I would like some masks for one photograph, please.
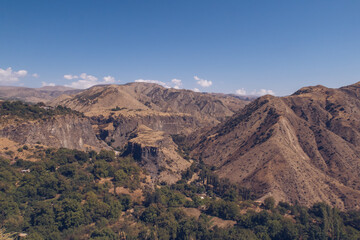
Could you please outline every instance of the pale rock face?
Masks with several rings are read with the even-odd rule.
[[[107,146],[97,139],[93,129],[88,119],[79,117],[72,115],[66,115],[64,116],[57,116],[51,119],[43,121],[43,120],[32,122],[25,122],[19,125],[9,125],[0,130],[0,136],[5,137],[16,142],[24,144],[35,144],[39,142],[50,147],[63,147],[73,149],[86,150],[85,144],[86,145],[99,149]]]
[[[91,123],[97,126],[99,132],[97,134],[101,131],[106,131],[107,133],[103,140],[108,142],[113,139],[112,147],[118,147],[123,148],[128,142],[130,137],[139,126],[143,125],[148,127],[153,130],[162,131],[168,134],[180,134],[187,135],[191,133],[195,129],[201,128],[201,125],[199,125],[198,121],[191,116],[184,116],[175,114],[170,116],[164,115],[152,115],[144,117],[138,116],[127,117],[121,115],[114,117],[109,118],[99,117],[92,117]]]

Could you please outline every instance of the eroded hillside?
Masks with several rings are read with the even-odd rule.
[[[93,149],[98,150],[102,148],[109,148],[106,144],[98,140],[92,127],[89,120],[79,113],[67,108],[60,107],[54,108],[50,108],[43,105],[32,105],[19,102],[13,102],[5,101],[0,103],[0,112],[1,116],[0,125],[0,136],[21,144],[40,144],[58,148],[63,147],[72,149],[89,150]]]
[[[322,86],[306,87],[287,97],[280,97],[264,96],[254,101],[232,117],[201,136],[196,136],[192,156],[216,167],[219,176],[228,178],[233,182],[237,182],[255,190],[264,197],[271,195],[279,200],[310,205],[316,202],[323,201],[343,209],[355,209],[360,207],[360,153],[359,136],[360,116],[359,83],[338,89],[330,89]]]

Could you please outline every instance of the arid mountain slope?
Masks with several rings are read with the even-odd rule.
[[[51,105],[62,105],[87,114],[92,116],[118,108],[118,111],[125,110],[131,110],[157,112],[170,113],[180,113],[187,114],[199,118],[206,118],[206,120],[216,122],[223,120],[246,105],[249,101],[242,100],[238,98],[227,95],[220,95],[194,92],[189,90],[181,90],[166,88],[156,84],[144,83],[131,83],[123,85],[114,85],[96,86],[82,92],[74,96],[62,97],[53,101]]]
[[[58,86],[53,87],[49,86],[40,88],[30,88],[20,87],[4,86],[0,86],[0,99],[13,100],[18,100],[35,103],[40,102],[46,102],[54,99],[64,94],[69,94],[67,95],[75,94],[83,90],[74,89],[66,87]]]
[[[156,131],[163,131],[168,134],[188,134],[197,129],[207,126],[213,126],[226,118],[231,116],[237,111],[245,106],[248,102],[235,97],[224,95],[219,95],[202,93],[198,93],[188,90],[181,90],[165,88],[157,84],[143,83],[132,83],[123,85],[114,85],[96,86],[82,92],[73,96],[62,96],[51,102],[52,106],[61,105],[82,112],[93,119],[93,124],[100,135],[102,131],[106,131],[104,140],[114,142],[113,146],[118,147],[123,147],[127,142],[127,136],[139,126],[144,125]]]
[[[144,110],[149,109],[145,106],[134,97],[132,93],[120,86],[114,85],[108,85],[104,86],[100,85],[101,86],[96,86],[86,90],[74,96],[69,96],[63,99],[57,99],[51,104],[56,105],[62,105],[81,112],[88,113],[96,114],[102,111],[108,111],[114,108],[118,107],[123,108]]]
[[[226,177],[234,182],[238,182],[252,188],[264,196],[272,195],[278,200],[297,202],[307,205],[320,201],[324,201],[342,209],[360,209],[360,97],[360,83],[338,89],[331,89],[321,86],[303,88],[290,96],[281,98],[269,96],[262,97],[251,103],[231,118],[215,127],[202,136],[195,137],[195,145],[192,152],[192,156],[217,167],[217,173],[222,177]]]
[[[127,148],[126,154],[138,156],[138,161],[144,166],[154,179],[171,183],[176,182],[180,177],[180,173],[191,164],[177,153],[177,146],[173,142],[170,135],[175,134],[187,135],[198,129],[215,125],[231,116],[249,102],[229,95],[199,93],[188,90],[169,89],[156,84],[144,83],[131,83],[123,85],[115,85],[95,86],[73,96],[62,96],[51,102],[52,106],[61,105],[82,112],[91,119],[93,127],[99,137],[117,150],[122,151]]]

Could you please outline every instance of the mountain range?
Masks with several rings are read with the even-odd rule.
[[[73,114],[44,120],[36,119],[36,129],[19,131],[34,126],[34,122],[3,122],[0,136],[18,142],[30,144],[41,141],[44,145],[82,149],[113,149],[123,156],[131,155],[148,173],[154,182],[174,183],[181,178],[181,174],[194,162],[203,162],[213,168],[218,176],[253,190],[258,194],[260,202],[271,195],[277,201],[282,201],[309,206],[316,202],[322,201],[342,209],[360,209],[360,203],[360,83],[336,89],[321,86],[305,87],[286,97],[263,96],[255,99],[222,94],[199,93],[188,90],[172,89],[149,83],[133,83],[122,85],[110,85],[96,86],[86,90],[62,89],[46,89],[4,88],[0,89],[0,97],[4,99],[18,99],[30,102],[43,102],[55,110],[58,106],[69,108],[82,114]],[[54,124],[49,127],[49,121],[61,121]],[[41,133],[31,135],[28,131]],[[87,131],[80,131],[86,125]]]
[[[22,101],[35,103],[40,102],[45,102],[64,94],[74,94],[80,92],[81,90],[60,86],[47,86],[39,88],[16,87],[8,86],[0,86],[0,99],[16,100],[20,100]]]

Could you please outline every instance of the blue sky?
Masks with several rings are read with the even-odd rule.
[[[126,83],[141,79],[158,81],[168,86],[212,92],[255,94],[273,93],[277,95],[287,95],[304,86],[321,84],[330,87],[339,87],[360,81],[360,1],[288,1],[264,1],[163,0],[120,0],[116,1],[104,0],[74,0],[68,1],[30,0],[0,0],[0,84],[34,87],[50,84],[84,87],[99,83]]]

